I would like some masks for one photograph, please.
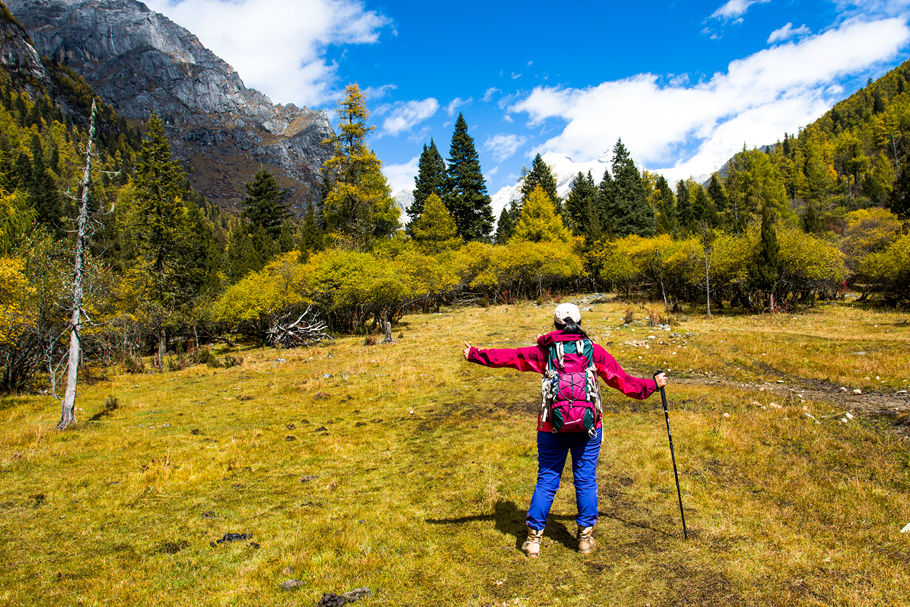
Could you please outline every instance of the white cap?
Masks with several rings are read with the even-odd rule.
[[[561,303],[556,308],[554,314],[555,321],[560,325],[564,324],[564,320],[568,318],[572,320],[577,324],[581,321],[581,316],[579,308],[575,304],[569,303]]]

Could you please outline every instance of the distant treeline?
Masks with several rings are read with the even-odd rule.
[[[379,160],[365,142],[370,128],[365,100],[354,84],[339,105],[339,131],[331,141],[335,152],[322,169],[322,187],[301,219],[289,215],[282,190],[268,171],[261,168],[246,184],[240,215],[216,209],[190,188],[183,170],[172,154],[158,116],[151,116],[142,135],[107,109],[91,177],[92,225],[88,253],[87,323],[81,335],[87,359],[136,365],[139,356],[177,346],[193,346],[238,334],[263,343],[270,323],[313,304],[334,331],[361,332],[413,310],[430,310],[452,303],[493,303],[581,290],[605,290],[666,301],[669,309],[684,303],[760,311],[831,298],[852,283],[868,296],[896,305],[910,300],[910,240],[905,227],[910,171],[910,100],[903,66],[837,106],[817,123],[765,150],[743,150],[705,186],[690,180],[669,184],[662,177],[639,171],[622,141],[615,143],[611,167],[602,177],[578,173],[565,200],[557,195],[555,177],[538,154],[521,178],[520,198],[504,209],[496,226],[479,161],[463,115],[457,119],[447,159],[432,141],[422,150],[408,225],[403,229]],[[28,94],[5,73],[0,78],[0,390],[21,390],[61,368],[69,315],[73,248],[72,221],[87,134],[83,128],[57,108],[48,95]],[[90,103],[85,84],[73,79],[73,90]]]

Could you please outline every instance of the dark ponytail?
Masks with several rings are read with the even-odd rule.
[[[579,335],[585,338],[589,337],[580,325],[570,318],[564,318],[562,324],[554,322],[555,328],[562,333],[568,335]]]

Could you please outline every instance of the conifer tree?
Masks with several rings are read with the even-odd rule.
[[[315,213],[312,202],[307,205],[307,211],[300,226],[298,238],[298,247],[304,257],[308,256],[310,252],[318,251],[323,249],[325,245],[325,235],[316,222]]]
[[[56,233],[60,233],[62,227],[61,223],[62,207],[56,184],[46,164],[40,139],[35,133],[31,140],[32,162],[31,160],[30,180],[27,187],[30,202],[35,210],[38,222],[49,227]]]
[[[766,152],[757,149],[749,150],[743,149],[731,162],[725,186],[733,212],[733,231],[742,232],[753,214],[760,213],[763,205],[770,203],[777,215],[791,217],[793,213],[787,201],[786,189],[779,173]]]
[[[820,232],[822,229],[822,222],[815,201],[812,199],[807,199],[801,223],[804,231],[811,234]]]
[[[553,202],[558,214],[561,214],[561,199],[557,193],[557,182],[550,168],[543,160],[539,153],[533,158],[531,169],[527,171],[523,170],[523,175],[521,179],[521,199],[525,200],[536,187],[540,186]]]
[[[495,244],[506,244],[512,236],[514,229],[514,222],[508,207],[504,207],[500,214],[494,239]]]
[[[658,227],[661,232],[671,234],[676,234],[679,230],[679,222],[677,214],[677,210],[676,199],[666,179],[662,176],[658,176],[656,182],[656,192],[658,212]]]
[[[406,209],[412,223],[419,217],[423,210],[424,204],[429,195],[435,193],[441,198],[445,197],[447,186],[446,163],[435,145],[435,142],[431,139],[429,146],[424,145],[418,164],[418,173],[415,179],[415,188],[413,192],[413,203]],[[412,234],[409,223],[409,234]]]
[[[694,216],[692,208],[692,202],[689,187],[685,180],[680,180],[677,184],[676,191],[676,205],[677,215],[680,226],[683,230],[690,230],[694,224]]]
[[[708,195],[713,203],[715,210],[719,213],[723,213],[727,210],[728,204],[727,194],[716,173],[713,173],[711,177],[707,190]]]
[[[136,206],[134,211],[133,232],[139,248],[138,252],[149,264],[155,275],[157,296],[163,302],[169,293],[168,277],[173,270],[176,254],[176,244],[183,235],[181,206],[186,194],[184,173],[177,160],[173,157],[158,114],[152,114],[148,120],[147,132],[136,160],[136,171],[134,182],[136,193]]]
[[[565,202],[565,211],[564,216],[568,221],[574,234],[579,235],[585,235],[589,241],[594,241],[601,237],[602,231],[599,213],[599,191],[589,170],[587,174],[580,172],[574,178],[570,186],[570,190]]]
[[[598,214],[603,232],[609,235],[614,235],[616,227],[614,224],[615,215],[614,211],[615,203],[615,190],[613,178],[608,167],[604,172],[603,176],[598,186],[599,193],[598,200]]]
[[[448,189],[444,201],[447,208],[454,218],[460,236],[466,240],[483,240],[489,237],[493,224],[493,215],[491,201],[486,189],[485,179],[481,171],[478,155],[475,148],[473,139],[468,133],[468,125],[460,112],[453,132],[447,169],[448,179]]]
[[[148,280],[145,286],[145,297],[154,307],[151,312],[159,337],[159,365],[166,346],[165,323],[214,282],[215,258],[211,255],[212,232],[198,206],[187,201],[188,195],[185,176],[178,162],[173,156],[161,122],[155,113],[149,118],[147,131],[137,158],[134,181],[135,197],[130,233],[133,239],[136,254]]]
[[[438,195],[434,192],[429,195],[425,202],[423,212],[414,223],[413,230],[415,240],[423,247],[431,252],[435,252],[455,246],[460,242],[454,220]]]
[[[249,224],[241,220],[233,223],[229,231],[225,254],[225,273],[232,283],[236,282],[250,272],[257,271],[264,266],[265,260],[261,252],[254,246],[253,241],[249,233]]]
[[[646,236],[653,234],[654,226],[653,213],[647,199],[647,194],[640,174],[624,144],[619,138],[613,150],[612,170],[613,178],[613,195],[611,203],[607,210],[611,217],[611,225],[613,233],[620,236],[635,234]]]
[[[555,207],[551,198],[539,185],[530,194],[522,206],[521,214],[515,227],[512,239],[519,241],[544,242],[568,242],[571,238],[571,234],[555,211]]]
[[[26,190],[30,187],[32,179],[32,164],[29,158],[24,152],[20,152],[16,158],[10,178],[11,189],[19,189]]]
[[[246,195],[241,204],[243,211],[243,216],[247,218],[254,227],[263,227],[270,237],[276,240],[280,237],[283,227],[290,215],[284,202],[287,193],[279,187],[272,172],[261,166],[251,181],[245,184]]]
[[[710,228],[717,226],[717,214],[711,201],[705,189],[699,184],[694,182],[690,184],[690,197],[692,201],[692,213],[696,225],[704,224]]]
[[[910,219],[910,157],[906,157],[903,163],[900,167],[889,201],[889,206],[890,210],[904,220]]]
[[[399,227],[399,211],[392,198],[390,189],[381,169],[381,163],[372,150],[366,147],[365,137],[374,127],[367,126],[368,112],[365,105],[365,100],[357,84],[347,86],[345,97],[339,104],[339,134],[334,134],[330,141],[334,149],[333,155],[325,161],[322,169],[329,189],[323,203],[323,211],[328,230],[334,231],[347,238],[350,245],[356,248],[368,247],[373,239],[388,237]]]

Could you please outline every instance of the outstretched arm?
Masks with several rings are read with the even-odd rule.
[[[666,383],[666,376],[662,374],[654,379],[641,378],[632,376],[625,372],[610,354],[600,347],[595,346],[595,363],[600,377],[611,387],[632,398],[645,399],[659,388],[659,383],[661,376],[664,386]]]
[[[479,349],[466,342],[463,351],[465,359],[471,362],[494,368],[513,368],[522,371],[530,371],[542,373],[546,365],[544,354],[538,346],[509,349]]]

